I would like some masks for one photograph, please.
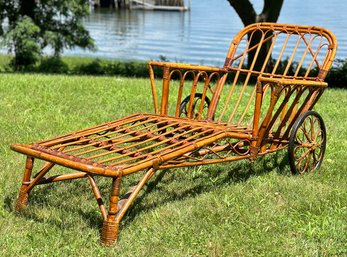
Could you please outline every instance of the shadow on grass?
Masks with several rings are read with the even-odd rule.
[[[123,226],[127,226],[138,215],[142,212],[146,212],[170,202],[181,201],[187,198],[193,198],[201,194],[215,191],[221,188],[234,183],[241,183],[247,180],[253,176],[260,176],[274,171],[279,175],[286,176],[290,174],[287,155],[280,151],[260,158],[254,163],[247,161],[241,161],[229,163],[224,163],[220,168],[214,170],[213,165],[209,166],[212,170],[203,171],[204,175],[197,184],[193,183],[185,189],[178,192],[168,192],[165,188],[168,184],[185,179],[187,175],[181,173],[175,176],[175,171],[169,172],[171,171],[163,170],[157,175],[154,180],[149,182],[145,190],[135,199],[124,220]],[[152,192],[157,190],[160,195],[168,195],[164,198],[160,198],[150,202],[150,203],[144,201]],[[159,186],[165,176],[170,176]],[[232,164],[229,170],[227,167],[228,164]]]
[[[188,168],[176,170],[165,170],[159,171],[152,181],[149,182],[145,188],[135,200],[128,211],[122,224],[124,228],[130,223],[140,214],[172,202],[180,201],[217,190],[230,184],[241,183],[253,176],[260,176],[274,171],[278,174],[287,176],[290,173],[288,167],[288,158],[282,151],[266,156],[260,158],[253,163],[246,161],[241,161],[201,167]],[[89,227],[97,229],[101,228],[102,217],[99,211],[97,204],[93,198],[90,186],[86,180],[66,181],[63,189],[59,183],[35,187],[33,192],[29,195],[29,205],[36,207],[30,210],[30,206],[24,210],[22,215],[37,222],[46,223],[61,228],[63,225],[65,229],[75,229],[74,222],[81,217],[86,222]],[[48,219],[39,215],[41,206],[43,210],[49,208],[57,211],[63,208],[64,215],[74,216],[71,221],[66,222],[62,225],[62,219],[56,218]],[[9,195],[5,196],[4,202],[4,206],[9,212],[13,212],[16,199],[18,192],[11,191]],[[108,202],[109,191],[111,183],[110,179],[104,179],[104,182],[98,185],[106,205]],[[123,184],[131,185],[134,181],[133,180]],[[181,187],[182,183],[184,188]]]
[[[11,194],[5,196],[4,199],[3,205],[4,209],[8,211],[9,212],[13,212],[14,210],[13,205],[16,200],[16,199],[18,192],[14,192],[15,191],[11,192],[7,192]],[[18,188],[19,190],[19,187]]]
[[[81,218],[92,228],[99,228],[102,220],[102,216],[98,211],[97,203],[95,202],[91,188],[87,180],[76,180],[74,181],[65,181],[63,187],[61,183],[57,183],[35,186],[29,196],[28,206],[19,213],[15,213],[17,215],[39,223],[47,223],[58,228],[71,229],[71,230],[76,229],[76,222],[80,222]],[[7,195],[4,200],[4,208],[9,212],[14,213],[14,209],[17,199],[19,188],[18,186],[18,191],[14,191]]]

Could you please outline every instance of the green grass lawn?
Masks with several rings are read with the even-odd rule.
[[[327,89],[315,109],[324,117],[328,133],[328,141],[324,164],[318,172],[302,176],[291,176],[285,151],[267,156],[252,163],[245,161],[199,167],[170,170],[158,173],[140,195],[120,225],[119,243],[114,247],[106,248],[99,245],[99,231],[102,219],[87,180],[78,180],[35,187],[29,198],[29,206],[20,214],[14,214],[14,207],[23,172],[25,157],[8,149],[11,143],[28,143],[115,119],[131,113],[152,111],[149,80],[143,79],[133,79],[118,77],[93,77],[2,74],[0,78],[0,231],[0,256],[298,256],[347,256],[347,141],[346,120],[347,90]],[[110,179],[99,178],[101,192],[107,202]],[[124,183],[130,185],[132,181],[132,176],[124,178]]]

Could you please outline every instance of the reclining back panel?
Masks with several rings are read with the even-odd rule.
[[[336,50],[336,41],[333,35],[328,31],[323,28],[269,23],[260,23],[250,25],[239,32],[232,42],[226,58],[224,68],[229,69],[229,74],[228,81],[216,91],[220,91],[220,95],[218,99],[214,99],[214,103],[216,110],[214,112],[218,122],[226,122],[251,129],[253,125],[254,106],[256,91],[256,82],[258,77],[281,78],[301,80],[323,81],[332,63]],[[266,98],[270,98],[272,94],[269,89],[268,92],[264,92],[264,99],[263,104],[266,109]],[[301,99],[305,99],[305,95],[301,92],[302,96]],[[313,92],[306,91],[306,95]],[[288,98],[286,101],[290,102]]]

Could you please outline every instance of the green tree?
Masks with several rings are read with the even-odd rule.
[[[16,69],[20,69],[35,64],[42,54],[42,50],[46,47],[51,48],[55,57],[59,57],[64,48],[71,48],[77,46],[89,49],[94,49],[94,43],[87,30],[83,27],[82,18],[89,14],[87,0],[0,0],[0,34],[9,50],[15,54],[12,63]]]

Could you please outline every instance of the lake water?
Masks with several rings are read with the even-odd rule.
[[[158,60],[161,56],[171,61],[176,61],[201,64],[220,65],[224,63],[224,58],[232,38],[243,26],[239,17],[226,0],[191,0],[191,12],[177,12],[129,10],[93,10],[84,23],[95,40],[98,50],[93,52],[77,49],[65,51],[64,55],[79,55],[114,59],[133,60]],[[336,58],[347,58],[347,0],[284,0],[284,2],[278,23],[293,23],[326,27],[334,32],[338,40],[339,46]],[[259,14],[262,8],[263,0],[253,0],[254,7]]]

